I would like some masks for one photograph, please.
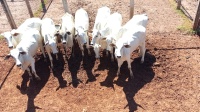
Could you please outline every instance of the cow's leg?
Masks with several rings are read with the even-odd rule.
[[[110,53],[111,57],[111,61],[114,62],[114,58],[113,49],[111,46]]]
[[[32,75],[30,71],[29,67],[27,67],[26,71],[27,71],[29,75],[29,79],[32,80],[32,78],[33,80]]]
[[[89,43],[88,41],[86,48],[87,46],[88,54],[89,55],[91,55]]]
[[[46,57],[44,49],[43,43],[39,43],[39,46],[41,50],[44,57],[44,61],[46,61]]]
[[[130,72],[131,79],[133,79],[134,78],[133,73],[131,67],[131,59],[129,58],[128,60],[127,58],[128,68]]]
[[[120,70],[121,66],[123,63],[123,61],[119,59],[116,61],[118,61],[118,65],[117,76],[121,75],[120,74]]]
[[[73,58],[74,56],[74,46],[71,46],[71,54]]]
[[[99,53],[100,53],[100,49],[99,45],[95,45],[94,47],[95,57],[96,59],[100,58]]]
[[[35,59],[33,57],[31,60],[31,66],[32,72],[37,80],[40,80],[40,77],[36,74],[35,65]]]
[[[49,57],[49,59],[51,64],[51,68],[53,68],[53,59],[51,55],[50,46],[46,45],[45,47],[48,55]]]
[[[82,56],[84,56],[84,50],[83,45],[79,44],[80,49],[82,53]]]
[[[140,53],[142,57],[141,59],[141,63],[145,62],[144,61],[145,54],[146,48],[145,47],[145,43],[143,43],[141,47],[140,45]]]
[[[109,51],[107,49],[106,51],[106,55],[108,58],[109,54]]]
[[[56,60],[58,60],[58,54],[59,53],[55,54],[56,56]]]

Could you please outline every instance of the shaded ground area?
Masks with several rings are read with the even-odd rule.
[[[38,53],[38,57],[36,59],[36,70],[42,81],[35,81],[37,80],[29,81],[28,78],[28,73],[24,73],[15,66],[14,67],[0,90],[0,112],[33,111],[47,111],[52,112],[57,111],[72,112],[131,112],[135,111],[139,112],[148,111],[154,112],[169,111],[177,112],[179,111],[198,112],[200,103],[200,69],[199,71],[200,63],[200,41],[199,37],[190,35],[184,35],[177,31],[177,26],[181,24],[182,20],[171,7],[168,0],[156,1],[158,0],[148,0],[144,1],[136,1],[135,12],[138,13],[146,12],[149,17],[149,21],[147,29],[147,35],[146,46],[147,50],[144,64],[140,64],[140,59],[138,56],[138,50],[134,51],[132,57],[132,68],[135,78],[130,80],[127,66],[127,62],[123,64],[121,70],[121,74],[118,78],[116,75],[117,69],[117,62],[111,62],[110,58],[106,58],[104,51],[99,61],[95,59],[93,50],[91,48],[92,54],[90,57],[85,50],[86,56],[82,57],[75,41],[75,57],[64,58],[62,54],[59,54],[59,61],[54,61],[55,65],[55,69],[51,71],[49,62],[44,62],[41,53]],[[88,11],[90,18],[90,29],[93,25],[97,9],[102,6],[105,5],[109,6],[113,12],[118,10],[122,15],[124,24],[129,18],[129,0],[122,2],[119,0],[105,0],[97,1],[89,0],[77,1],[69,0],[70,9],[73,15],[79,7],[83,7]],[[51,17],[58,24],[64,12],[62,8],[61,1],[54,1],[45,17]],[[4,50],[1,51],[1,56],[3,56],[7,53],[5,40],[1,40],[1,45]],[[7,63],[14,60],[13,59],[5,61],[0,56],[1,62]],[[5,76],[0,76],[0,83],[4,80]]]

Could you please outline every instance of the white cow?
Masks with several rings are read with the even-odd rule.
[[[53,59],[51,55],[51,52],[53,52],[53,54],[56,54],[56,58],[58,61],[58,58],[57,53],[58,53],[56,40],[57,40],[56,36],[54,35],[58,32],[55,31],[57,31],[55,27],[55,25],[52,19],[48,18],[46,18],[42,20],[41,31],[42,36],[44,40],[45,48],[49,57],[51,65],[51,68],[53,68]]]
[[[67,54],[66,51],[69,47],[70,48],[72,55],[73,56],[74,56],[73,47],[73,41],[75,33],[74,18],[72,15],[66,12],[64,16],[63,14],[61,21],[62,19],[61,28],[59,32],[59,33],[62,37],[61,36],[61,40],[65,50],[65,54],[67,58]]]
[[[25,22],[20,25],[17,29],[14,29],[10,32],[5,32],[1,34],[1,35],[5,37],[8,43],[8,47],[11,48],[15,48],[17,45],[21,40],[21,39],[23,32],[26,32],[27,30],[35,28],[36,29],[39,31],[40,31],[41,23],[41,19],[39,18],[28,18],[30,19],[26,19]]]
[[[92,34],[92,38],[91,45],[95,44],[96,43],[100,43],[98,42],[101,34],[99,31],[103,29],[106,23],[109,16],[110,16],[110,12],[112,12],[109,10],[111,9],[106,6],[105,6],[103,7],[102,7],[97,10],[97,14],[96,16],[94,25]]]
[[[89,20],[88,13],[82,8],[81,8],[77,10],[75,14],[75,28],[76,32],[75,33],[75,38],[77,41],[82,52],[82,56],[84,56],[84,51],[83,47],[85,44],[88,51],[89,56],[91,53],[89,49],[89,38],[88,34],[89,24]]]
[[[133,28],[133,25],[141,25],[145,27],[146,28],[148,20],[148,18],[147,14],[137,14],[139,15],[135,15],[122,27],[128,29]]]
[[[10,54],[7,55],[5,59],[7,59],[11,56],[15,59],[16,63],[16,66],[21,68],[23,71],[27,70],[29,74],[30,79],[32,79],[32,76],[30,71],[29,66],[31,66],[32,72],[37,80],[40,80],[40,77],[36,74],[35,67],[35,63],[34,54],[35,56],[38,49],[38,47],[43,47],[41,41],[42,43],[42,38],[39,31],[34,29],[29,29],[31,30],[27,30],[26,33],[23,34],[23,38],[18,45],[14,49],[10,50]]]
[[[113,47],[109,46],[114,38],[116,41],[115,37],[117,37],[117,35],[120,29],[121,29],[122,19],[122,15],[117,12],[116,12],[112,14],[108,17],[108,18],[106,22],[105,27],[103,28],[99,31],[101,35],[100,36],[99,40],[98,42],[100,43],[95,43],[96,45],[95,44],[95,49],[94,49],[96,57],[100,57],[99,54],[99,50],[100,48],[105,49],[107,50],[106,54],[108,55],[108,51],[110,51],[111,55],[111,60],[114,61],[113,52]]]
[[[139,46],[140,52],[140,56],[142,56],[141,61],[142,64],[144,62],[145,50],[145,42],[146,28],[140,25],[134,25],[132,29],[128,29],[123,35],[122,37],[117,40],[116,45],[112,43],[111,46],[115,46],[115,55],[117,59],[118,65],[118,69],[117,74],[120,74],[120,68],[124,61],[127,61],[128,65],[128,70],[129,68],[131,78],[133,78],[133,73],[131,69],[131,55],[134,50]]]
[[[145,27],[146,28],[148,20],[148,18],[147,14],[137,14],[139,15],[134,15],[126,24],[122,26],[118,32],[119,33],[115,36],[117,37],[112,38],[112,43],[114,43],[120,38],[121,38],[124,33],[129,29],[133,29],[134,27],[133,26],[137,25],[141,25]]]

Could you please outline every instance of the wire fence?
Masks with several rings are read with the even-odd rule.
[[[181,8],[185,14],[190,20],[194,21],[196,15],[198,4],[198,0],[181,0],[181,5],[182,7]],[[176,2],[179,0],[175,0]]]
[[[0,90],[8,76],[14,65],[14,60],[12,59],[4,60],[5,56],[8,54],[10,49],[7,47],[5,39],[1,39],[0,42],[0,46],[1,44],[0,49],[0,72],[1,70],[0,75]]]
[[[17,27],[22,23],[28,18],[30,18],[29,12],[26,4],[25,0],[6,0],[11,13],[15,22]],[[30,5],[33,13],[34,17],[42,17],[40,16],[44,14],[44,12],[43,8],[44,8],[48,7],[46,6],[53,0],[29,0]],[[0,7],[0,32],[10,31],[11,29],[10,25],[8,21],[4,10],[1,4]]]

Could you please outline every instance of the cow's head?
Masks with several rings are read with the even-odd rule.
[[[84,29],[83,27],[79,27],[76,29],[75,38],[81,45],[87,44],[87,39],[86,41],[87,32],[89,31],[85,30]]]
[[[48,50],[48,48],[54,53],[52,54],[57,54],[58,52],[57,47],[56,40],[50,37],[47,37],[51,35],[46,35],[45,38],[47,38],[45,44],[45,46]]]
[[[115,48],[115,54],[116,58],[120,58],[124,56],[125,50],[125,48],[130,48],[130,45],[129,45],[122,40],[122,38],[120,39],[116,42],[116,45],[115,43],[111,43],[110,46]]]
[[[61,40],[64,45],[66,45],[68,41],[69,36],[73,35],[70,33],[72,32],[66,31],[62,37]]]
[[[13,48],[12,39],[12,37],[11,32],[3,32],[5,33],[1,33],[1,37],[2,35],[6,40],[8,44],[9,49],[10,48]]]
[[[16,62],[16,66],[21,68],[22,69],[24,61],[24,55],[28,54],[27,53],[21,49],[20,48],[17,48],[10,50],[10,54],[8,54],[5,58],[5,60],[11,58],[9,57],[13,57],[14,58]]]
[[[100,31],[99,31],[95,29],[94,31],[93,29],[92,35],[92,39],[90,44],[93,45],[98,42],[101,36],[101,35]]]

